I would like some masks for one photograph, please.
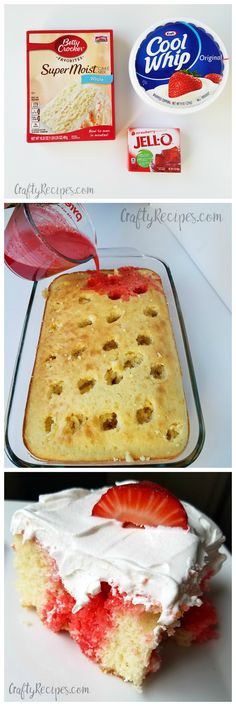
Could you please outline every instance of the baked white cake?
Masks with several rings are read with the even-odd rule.
[[[165,295],[160,277],[150,270],[125,267],[116,271],[84,272],[65,274],[55,279],[49,288],[25,414],[23,434],[26,447],[37,458],[56,463],[91,463],[140,460],[168,460],[180,455],[187,443],[189,431],[188,419],[181,372]]]

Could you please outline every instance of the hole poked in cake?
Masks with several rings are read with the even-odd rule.
[[[95,379],[91,378],[84,378],[78,381],[78,388],[81,394],[85,394],[89,392],[95,385],[96,382]]]
[[[66,421],[64,428],[64,432],[66,433],[73,434],[80,430],[84,421],[84,416],[78,413],[71,413],[71,414],[67,416],[65,421]]]
[[[62,327],[62,323],[54,321],[55,320],[52,320],[49,327],[49,332],[52,333],[58,330]]]
[[[87,319],[80,320],[78,324],[79,328],[84,328],[93,324],[93,320],[90,318],[85,318]]]
[[[140,345],[150,345],[152,341],[151,337],[145,334],[139,334],[136,339],[139,346]]]
[[[82,304],[86,304],[91,302],[91,298],[87,296],[80,296],[79,299],[79,303]]]
[[[53,426],[55,422],[54,418],[50,415],[46,417],[44,424],[46,433],[50,433],[52,430]]]
[[[145,316],[153,318],[157,316],[158,314],[158,312],[156,308],[150,306],[145,308],[143,313],[144,313]]]
[[[117,310],[113,309],[108,315],[107,318],[107,322],[109,323],[113,323],[120,319],[121,315],[121,313]]]
[[[121,298],[121,292],[118,290],[113,290],[115,291],[111,291],[108,295],[108,298],[112,300],[117,300]]]
[[[48,356],[45,360],[46,365],[50,365],[55,359],[56,361],[56,355],[52,354]]]
[[[139,424],[144,424],[150,422],[152,418],[153,414],[153,407],[152,405],[149,401],[145,403],[143,407],[138,409],[136,413],[136,418]]]
[[[138,285],[133,289],[135,290],[133,290],[135,294],[140,294],[138,295],[146,293],[148,289],[148,285],[142,284]]]
[[[128,352],[124,362],[124,369],[130,368],[134,368],[138,366],[142,363],[143,359],[143,357],[141,354],[137,354],[134,352]]]
[[[71,356],[72,360],[75,360],[81,357],[81,356],[84,352],[86,350],[85,346],[79,346],[75,348],[71,351]]]
[[[111,368],[106,372],[105,377],[105,379],[108,385],[116,385],[120,383],[122,381],[123,377],[123,376],[116,371]]]
[[[57,396],[61,395],[63,388],[63,381],[59,381],[51,384],[49,390],[49,395],[50,399],[53,395],[57,395]]]
[[[61,310],[62,308],[63,310],[63,306],[64,306],[62,301],[56,301],[56,307],[58,314]]]
[[[176,439],[179,436],[180,432],[180,428],[178,423],[174,423],[172,424],[171,424],[166,433],[166,438],[168,441],[172,441]]]
[[[118,421],[117,416],[115,412],[110,412],[112,413],[107,413],[100,416],[100,421],[101,429],[104,431],[111,430],[117,428],[118,424]]]
[[[167,375],[165,367],[162,363],[157,364],[153,365],[152,364],[150,371],[150,375],[155,379],[162,380],[166,379]]]
[[[108,351],[119,348],[117,342],[113,339],[109,339],[111,340],[106,341],[104,345],[103,344],[103,349],[104,351]]]

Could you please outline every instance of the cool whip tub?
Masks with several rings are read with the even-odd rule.
[[[220,95],[227,81],[229,65],[226,49],[217,34],[207,26],[194,21],[178,20],[167,20],[156,26],[152,26],[139,36],[131,51],[129,63],[129,70],[131,81],[135,90],[140,97],[149,104],[163,110],[168,110],[174,113],[188,113],[202,109],[211,103]]]

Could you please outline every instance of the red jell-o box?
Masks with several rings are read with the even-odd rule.
[[[138,172],[181,172],[180,130],[176,128],[128,128],[128,167],[129,171]]]

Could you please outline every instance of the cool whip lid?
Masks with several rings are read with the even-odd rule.
[[[227,52],[221,40],[215,32],[205,25],[180,19],[164,21],[159,25],[150,27],[139,36],[132,49],[129,62],[129,71],[132,84],[138,95],[150,105],[155,106],[159,109],[166,110],[176,113],[187,113],[202,109],[214,101],[224,88],[228,76],[229,64]]]

